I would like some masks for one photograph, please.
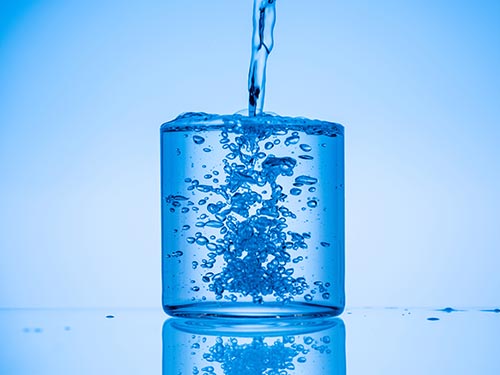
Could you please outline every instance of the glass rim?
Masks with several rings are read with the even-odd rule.
[[[200,131],[225,130],[239,132],[245,129],[249,129],[257,131],[260,129],[271,129],[275,131],[285,130],[296,130],[305,132],[308,134],[316,135],[344,136],[344,126],[338,123],[302,117],[287,117],[269,113],[265,113],[255,116],[248,116],[240,114],[226,115],[209,114],[202,112],[187,112],[181,114],[173,120],[163,123],[160,128],[161,132]]]

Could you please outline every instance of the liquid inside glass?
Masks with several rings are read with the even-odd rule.
[[[188,113],[162,126],[162,223],[163,305],[167,314],[183,316],[281,317],[339,315],[344,307],[344,151],[343,126],[323,121],[265,115],[250,117],[239,115],[223,116],[200,113]]]

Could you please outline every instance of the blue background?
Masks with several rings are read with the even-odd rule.
[[[233,113],[246,107],[247,74],[250,55],[252,0],[141,1],[45,1],[3,0],[0,4],[0,307],[160,307],[159,125],[185,111]],[[346,126],[346,271],[347,301],[349,306],[491,306],[499,304],[500,184],[500,1],[395,1],[301,1],[279,0],[277,6],[276,45],[269,60],[266,109],[283,115],[314,117],[339,122]]]

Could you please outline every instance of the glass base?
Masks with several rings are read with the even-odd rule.
[[[236,303],[226,302],[205,302],[171,306],[164,305],[164,311],[169,315],[175,317],[198,318],[208,317],[260,319],[266,319],[281,318],[285,319],[302,318],[309,318],[335,316],[339,315],[344,311],[344,306],[329,306],[310,304],[295,302],[285,304],[279,303],[266,303],[262,305],[249,302],[247,303],[240,302]]]

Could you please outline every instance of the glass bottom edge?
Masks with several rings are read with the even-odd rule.
[[[344,311],[344,306],[327,306],[295,302],[284,304],[276,302],[276,303],[255,304],[250,302],[246,303],[204,302],[199,303],[176,305],[164,305],[163,308],[166,314],[173,317],[194,318],[217,318],[272,319],[276,318],[285,319],[315,318],[320,317],[332,317],[340,315]]]

